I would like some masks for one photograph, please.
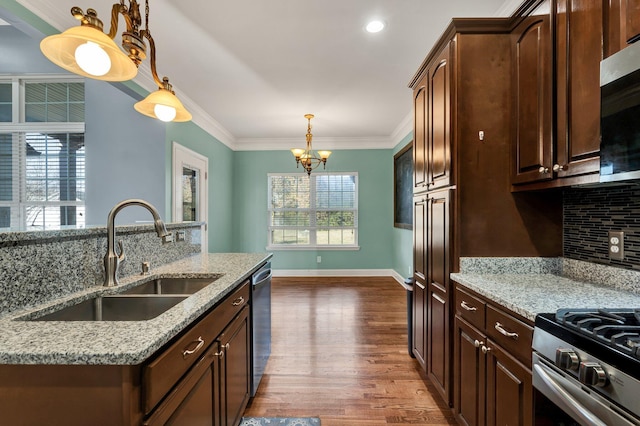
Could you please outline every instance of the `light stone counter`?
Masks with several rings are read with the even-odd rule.
[[[465,286],[479,294],[532,321],[538,313],[553,313],[562,308],[640,308],[640,294],[636,292],[637,286],[629,284],[637,280],[637,272],[629,271],[565,259],[550,259],[546,261],[535,258],[535,265],[524,259],[500,259],[481,258],[479,259],[461,259],[461,273],[451,273],[451,279]],[[484,266],[473,263],[484,262]],[[591,280],[603,283],[587,282]]]
[[[151,275],[126,277],[115,290],[99,286],[95,286],[60,299],[30,309],[17,312],[0,320],[0,364],[54,364],[131,365],[140,364],[244,281],[266,261],[272,257],[269,253],[252,254],[230,253],[226,254],[199,254],[153,269]],[[23,319],[42,315],[102,293],[112,293],[125,290],[141,282],[158,277],[207,277],[219,274],[223,275],[207,287],[155,318],[147,321],[119,321],[115,322],[87,321],[28,321]]]

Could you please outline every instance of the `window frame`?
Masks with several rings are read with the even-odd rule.
[[[26,223],[28,207],[85,207],[85,202],[74,200],[54,200],[50,201],[44,200],[26,200],[26,156],[21,153],[29,133],[53,134],[58,133],[86,133],[85,121],[81,122],[26,122],[26,83],[85,83],[84,78],[56,75],[46,75],[0,75],[0,83],[12,85],[12,122],[0,122],[0,134],[10,135],[12,139],[12,171],[18,171],[18,184],[12,184],[12,201],[0,201],[0,207],[9,207],[11,211],[11,229],[20,230],[45,229],[50,227],[54,229],[62,225],[50,225],[29,227]]]
[[[267,176],[267,246],[267,250],[356,250],[360,249],[358,235],[359,223],[358,219],[359,213],[359,179],[358,172],[314,172],[309,176],[305,173],[268,173]],[[327,210],[323,208],[317,208],[316,203],[316,177],[324,175],[331,176],[351,176],[355,178],[354,208],[344,208],[338,209],[332,208],[331,210],[349,211],[354,213],[354,226],[334,227],[332,229],[354,230],[354,244],[318,244],[316,238],[316,230],[327,228],[316,225],[316,212]],[[310,204],[308,208],[302,208],[286,209],[274,208],[272,204],[273,196],[273,192],[272,177],[283,177],[281,176],[298,178],[302,177],[311,179],[309,187]],[[272,240],[272,231],[275,229],[300,229],[309,230],[310,234],[309,244],[274,244]],[[271,224],[272,214],[276,211],[300,211],[309,212],[309,226],[276,226]]]

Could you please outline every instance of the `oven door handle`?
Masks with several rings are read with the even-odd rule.
[[[589,425],[598,426],[606,426],[608,425],[604,422],[593,413],[584,407],[549,374],[543,365],[534,363],[533,368],[535,371],[548,387],[548,389],[565,402],[567,408],[571,410],[573,414],[577,416],[579,421],[584,422]]]

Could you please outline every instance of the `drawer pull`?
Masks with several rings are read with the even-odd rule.
[[[462,301],[460,304],[460,306],[464,309],[468,311],[477,311],[477,307],[472,306],[467,303],[466,301]]]
[[[184,350],[183,353],[183,357],[185,358],[189,355],[193,354],[199,350],[204,346],[205,342],[202,338],[201,336],[194,342],[198,342],[195,348],[191,350]]]
[[[515,340],[517,340],[519,336],[518,333],[512,332],[510,332],[503,328],[502,324],[498,322],[496,322],[495,327],[496,330],[506,337],[511,338]]]
[[[238,306],[244,303],[244,298],[241,296],[240,296],[232,302],[233,307],[234,306]]]

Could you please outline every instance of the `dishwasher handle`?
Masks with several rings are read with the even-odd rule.
[[[252,286],[259,286],[272,278],[272,270],[269,263],[264,267],[255,273],[252,277]]]

